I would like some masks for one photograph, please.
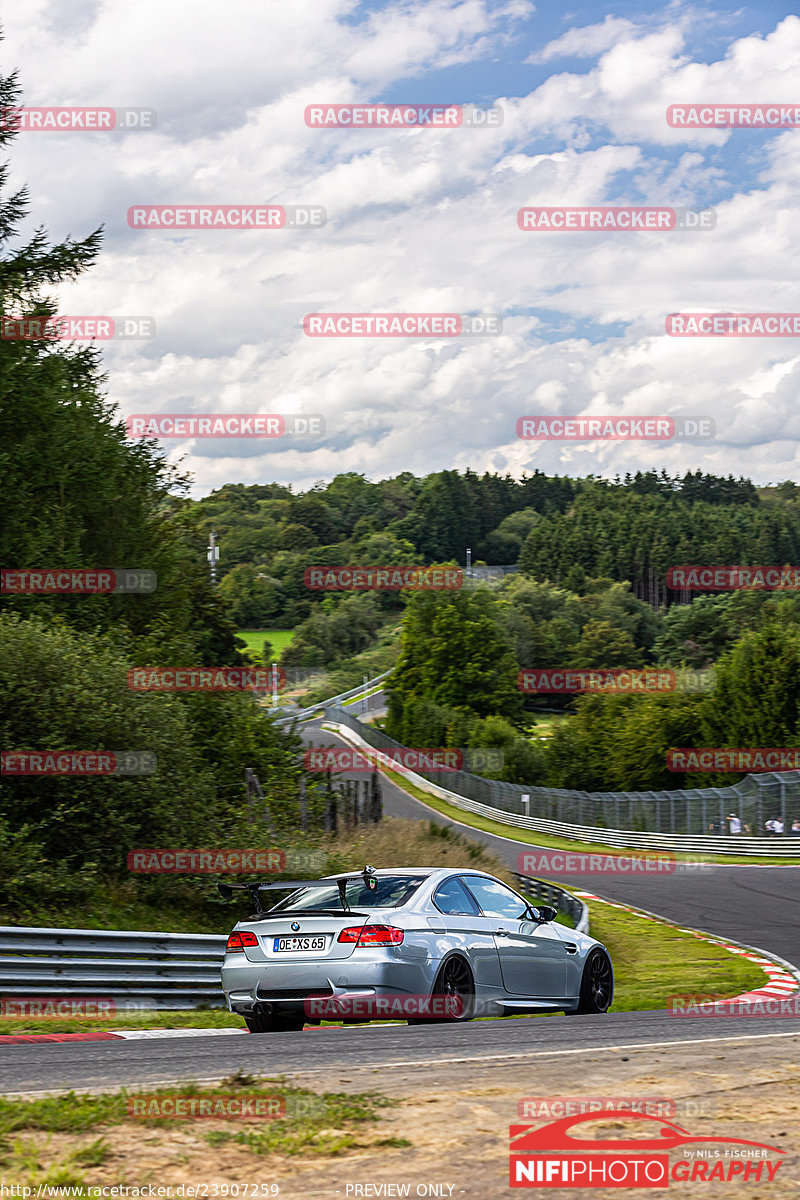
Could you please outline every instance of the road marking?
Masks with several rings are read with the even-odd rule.
[[[388,1062],[366,1062],[355,1065],[349,1062],[347,1070],[371,1069],[380,1070],[390,1067],[432,1066],[450,1064],[468,1064],[485,1061],[535,1057],[549,1057],[593,1053],[610,1050],[632,1050],[713,1043],[718,1045],[722,1042],[742,1042],[793,1037],[800,1036],[800,1030],[794,1032],[753,1035],[717,1036],[708,1038],[593,1046],[574,1049],[537,1051],[469,1057],[438,1058],[419,1060],[400,1060]],[[186,1079],[172,1077],[158,1080],[141,1080],[119,1084],[132,1094],[135,1089],[169,1088],[185,1085]],[[15,1092],[3,1090],[0,1094],[8,1100],[62,1096],[66,1090],[62,1089],[29,1089]],[[341,1063],[332,1063],[328,1067],[307,1069],[294,1067],[279,1072],[290,1076],[319,1075],[341,1069]],[[101,1086],[68,1089],[76,1095],[101,1095],[114,1090],[114,1083]],[[218,1084],[230,1076],[230,1066],[226,1072],[206,1077],[190,1076],[194,1084]],[[251,1061],[248,1069],[254,1069]]]

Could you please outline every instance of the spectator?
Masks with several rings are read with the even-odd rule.
[[[774,826],[775,822],[773,818],[769,818],[765,823],[765,828],[768,835],[773,835],[775,832]]]
[[[729,830],[730,834],[734,835],[737,834],[741,834],[742,830],[742,823],[739,817],[734,814],[729,814],[728,818]]]
[[[791,833],[795,835],[800,834],[800,819],[795,818],[792,823],[791,829]]]
[[[784,823],[782,817],[777,817],[773,819],[773,830],[776,835],[782,835],[784,832]]]

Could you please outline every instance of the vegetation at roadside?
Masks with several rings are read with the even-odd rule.
[[[270,664],[274,659],[278,659],[285,649],[290,646],[294,637],[295,631],[282,629],[246,629],[240,628],[236,630],[236,637],[244,644],[243,652],[247,652],[250,658],[260,666],[266,662],[263,653],[265,643],[269,643],[272,652],[267,656]]]
[[[658,853],[658,851],[638,851],[633,849],[616,847],[601,843],[570,839],[511,825],[464,810],[417,786],[396,772],[383,769],[382,774],[397,786],[422,803],[463,826],[483,831],[509,841],[531,844],[538,847],[554,849],[574,854],[589,854],[596,853],[615,856],[636,853]],[[698,861],[698,855],[674,852],[675,861],[692,864],[694,869],[712,871],[716,865],[741,864],[757,862],[764,865],[798,865],[798,857],[731,855],[710,854],[707,860]]]
[[[147,1133],[148,1153],[171,1144],[175,1131],[193,1130],[210,1149],[228,1143],[241,1148],[242,1165],[251,1163],[250,1156],[279,1156],[281,1160],[301,1156],[336,1156],[372,1146],[411,1145],[407,1139],[377,1137],[383,1113],[399,1102],[375,1092],[317,1092],[287,1083],[282,1077],[258,1078],[239,1072],[213,1087],[188,1083],[178,1088],[156,1088],[147,1092],[148,1102],[191,1097],[215,1100],[239,1096],[244,1101],[279,1098],[285,1115],[232,1121],[222,1118],[140,1118],[128,1111],[138,1093],[126,1091],[96,1095],[70,1093],[33,1100],[0,1100],[0,1168],[22,1186],[69,1185],[79,1188],[107,1181],[105,1174],[92,1172],[111,1159],[135,1177],[140,1165],[126,1135],[134,1127]]]
[[[754,964],[716,944],[688,934],[665,922],[631,913],[594,899],[590,904],[590,933],[608,948],[614,968],[615,990],[612,1012],[663,1009],[672,996],[700,995],[729,998],[764,986],[766,979],[764,972]]]

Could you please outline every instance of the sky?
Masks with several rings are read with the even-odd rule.
[[[677,129],[666,123],[669,104],[800,104],[800,21],[789,4],[670,4],[654,12],[635,4],[561,6],[519,0],[358,3],[353,0],[230,1],[225,7],[202,0],[76,0],[68,5],[32,0],[4,13],[3,73],[17,68],[27,106],[121,106],[156,110],[155,129],[20,133],[10,147],[11,185],[30,188],[32,225],[43,223],[54,241],[104,228],[103,250],[95,267],[57,296],[61,314],[150,317],[153,337],[102,343],[107,392],[123,414],[303,414],[323,417],[325,432],[306,437],[164,439],[169,458],[191,474],[196,497],[228,483],[281,482],[301,491],[346,470],[376,478],[446,469],[608,475],[648,469],[745,474],[760,484],[798,478],[800,459],[800,337],[670,337],[664,327],[670,313],[799,313],[800,129]],[[520,440],[516,420],[525,415],[704,418],[713,422],[713,435],[700,440]],[[453,313],[498,315],[499,332],[473,337],[308,337],[303,322],[310,313]],[[135,205],[309,205],[325,209],[326,222],[315,228],[130,228],[127,211]],[[711,210],[713,229],[522,231],[516,213],[523,207],[651,206]],[[453,128],[311,128],[305,107],[351,104],[476,105],[500,110],[500,124]]]

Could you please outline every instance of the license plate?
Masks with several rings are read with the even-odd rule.
[[[273,952],[317,951],[324,950],[326,945],[326,938],[323,934],[314,936],[303,936],[275,937],[273,943]]]

